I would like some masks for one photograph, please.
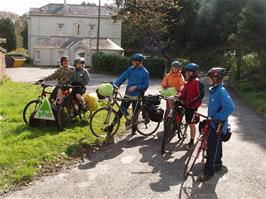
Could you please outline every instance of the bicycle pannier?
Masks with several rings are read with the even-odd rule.
[[[160,103],[160,99],[159,95],[146,95],[148,96],[144,96],[144,99],[145,105],[151,106],[149,105],[159,105]]]
[[[83,95],[83,97],[87,105],[87,107],[89,111],[93,111],[97,110],[98,106],[98,104],[97,99],[93,96],[86,93]]]
[[[163,119],[164,110],[160,108],[158,108],[155,106],[151,106],[149,109],[149,116],[151,121],[157,122],[161,122]]]

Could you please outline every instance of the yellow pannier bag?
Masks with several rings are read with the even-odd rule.
[[[96,97],[92,95],[85,93],[83,96],[84,99],[87,105],[88,110],[90,111],[94,111],[98,109],[98,101]]]

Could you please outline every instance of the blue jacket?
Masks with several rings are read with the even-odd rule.
[[[222,83],[208,89],[210,90],[210,94],[208,106],[208,116],[212,118],[211,128],[216,128],[215,122],[219,121],[223,121],[225,122],[223,127],[222,132],[225,133],[227,132],[228,124],[228,118],[230,114],[234,111],[235,107],[233,102],[226,89],[224,88]]]
[[[146,91],[149,86],[149,72],[144,68],[146,67],[135,67],[131,66],[121,74],[114,83],[118,88],[124,81],[128,80],[126,88],[126,95],[133,96],[141,96]],[[133,92],[129,92],[128,89],[132,86],[137,86],[137,89]]]

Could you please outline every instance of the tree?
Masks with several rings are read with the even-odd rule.
[[[265,1],[257,0],[253,0],[248,3],[242,14],[241,20],[238,24],[238,32],[237,37],[241,47],[242,54],[256,53],[259,60],[259,64],[249,70],[249,75],[246,77],[251,80],[257,88],[264,90],[266,89],[266,84],[265,80],[266,72],[266,50],[265,45],[266,47],[266,41],[265,37],[266,33],[266,5]],[[241,73],[241,71],[238,72]]]
[[[9,18],[3,18],[1,19],[0,20],[0,38],[6,38],[7,41],[6,44],[0,44],[9,51],[16,49],[16,41],[15,30],[15,26],[11,19]]]

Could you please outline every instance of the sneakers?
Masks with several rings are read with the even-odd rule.
[[[186,150],[191,150],[193,148],[194,144],[193,142],[189,142],[186,147],[188,149]]]
[[[86,112],[88,111],[87,105],[86,104],[82,104],[81,107],[81,111],[85,113]]]
[[[201,182],[204,182],[209,180],[213,177],[209,175],[203,175],[203,176],[199,178],[200,183]]]

